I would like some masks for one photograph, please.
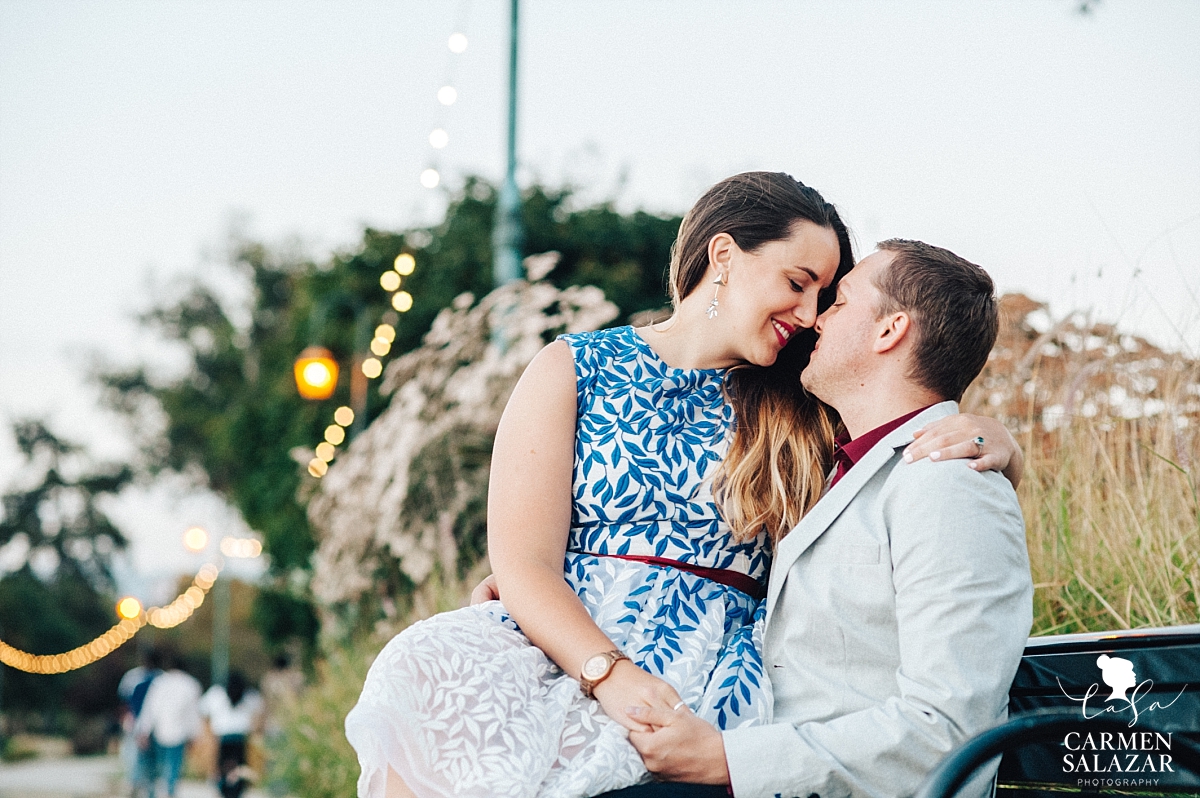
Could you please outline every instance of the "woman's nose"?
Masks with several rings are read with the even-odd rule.
[[[793,310],[793,315],[801,327],[806,328],[813,328],[817,322],[818,318],[817,297],[816,292],[807,292],[802,296],[801,300]]]

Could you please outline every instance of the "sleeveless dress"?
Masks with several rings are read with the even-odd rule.
[[[771,694],[761,661],[761,612],[758,601],[740,590],[687,571],[610,555],[653,557],[744,574],[763,584],[770,566],[766,538],[737,544],[717,512],[711,492],[711,475],[727,447],[733,412],[721,391],[725,370],[686,370],[669,368],[631,327],[562,336],[572,349],[577,377],[578,405],[572,521],[563,573],[601,630],[640,667],[670,683],[695,713],[723,729],[771,722]],[[346,732],[363,768],[358,787],[359,798],[383,798],[389,763],[417,796],[529,796],[582,798],[650,780],[624,729],[523,634],[498,600],[439,615],[411,626],[388,643],[371,667],[359,701],[346,720]]]

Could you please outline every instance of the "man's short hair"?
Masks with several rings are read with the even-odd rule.
[[[999,314],[993,281],[983,269],[945,249],[917,241],[890,238],[878,244],[877,248],[894,254],[891,265],[877,277],[875,286],[882,295],[879,318],[898,311],[908,312],[917,336],[909,376],[940,397],[957,401],[984,366],[998,334]]]

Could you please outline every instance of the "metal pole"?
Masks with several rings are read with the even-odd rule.
[[[213,589],[213,634],[211,664],[211,684],[227,685],[230,663],[230,578],[226,576],[219,576]]]
[[[522,277],[521,251],[522,235],[520,212],[520,195],[515,181],[516,163],[517,81],[518,69],[518,12],[519,0],[510,0],[511,17],[510,30],[509,88],[507,136],[507,155],[506,176],[499,195],[492,240],[494,253],[493,264],[494,283],[497,287]]]

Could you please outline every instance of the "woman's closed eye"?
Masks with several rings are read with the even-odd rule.
[[[804,287],[795,281],[796,280],[789,279],[789,282],[792,292],[803,293],[804,291]]]

